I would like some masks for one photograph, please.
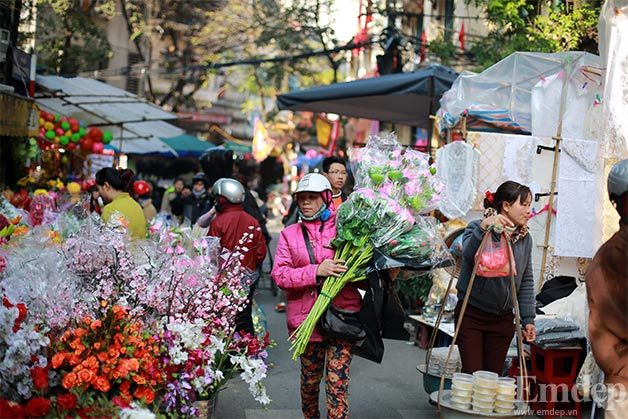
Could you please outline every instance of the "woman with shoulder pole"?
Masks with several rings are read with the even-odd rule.
[[[147,233],[146,220],[142,208],[130,195],[131,190],[134,182],[134,173],[129,169],[117,169],[108,167],[99,170],[96,174],[96,184],[100,195],[106,204],[102,210],[102,218],[105,222],[109,222],[114,213],[120,213],[124,218],[128,224],[127,230],[132,238],[145,238]]]
[[[318,297],[320,288],[325,278],[331,276],[337,277],[347,270],[344,261],[334,259],[336,253],[330,243],[336,237],[336,223],[331,186],[328,180],[320,174],[307,174],[301,180],[295,193],[301,222],[290,225],[282,231],[278,242],[272,276],[279,288],[287,290],[287,321],[290,334],[303,323]],[[333,339],[323,336],[318,329],[315,329],[301,358],[301,401],[302,411],[305,418],[320,418],[318,402],[319,398],[320,383],[324,371],[326,372],[327,418],[348,418],[348,406],[349,367],[352,359],[352,343],[341,339]],[[350,283],[333,299],[332,304],[336,308],[352,312],[359,312],[361,305],[361,297],[355,284]]]
[[[534,283],[531,257],[533,244],[527,228],[532,198],[532,193],[528,187],[513,181],[507,181],[498,187],[495,193],[487,192],[484,201],[485,210],[483,219],[470,222],[463,234],[463,250],[461,270],[457,285],[459,301],[455,311],[456,326],[461,322],[457,343],[459,344],[463,372],[470,373],[480,370],[486,370],[501,374],[509,346],[514,335],[515,329],[510,276],[488,278],[476,275],[471,291],[467,288],[474,269],[477,253],[484,236],[490,230],[492,242],[500,242],[500,236],[495,230],[505,229],[510,232],[507,236],[513,252],[516,291],[520,312],[523,337],[532,342],[536,336],[534,323],[535,313]],[[461,306],[467,292],[471,292],[463,318],[460,318]]]

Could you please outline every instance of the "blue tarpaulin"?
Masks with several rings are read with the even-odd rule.
[[[183,134],[178,136],[169,138],[162,138],[162,141],[175,150],[180,157],[199,157],[208,149],[215,146],[210,142],[202,140],[194,136],[187,134]]]

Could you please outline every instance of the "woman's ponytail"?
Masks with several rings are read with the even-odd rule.
[[[107,183],[115,190],[122,192],[126,192],[131,193],[134,181],[134,174],[132,170],[128,169],[116,169],[111,167],[107,167],[99,170],[96,174],[95,178],[98,185],[103,186]]]

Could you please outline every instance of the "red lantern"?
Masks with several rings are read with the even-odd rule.
[[[97,154],[101,154],[104,149],[104,144],[101,142],[95,142],[94,144],[93,142],[92,149],[93,153]]]
[[[96,127],[91,127],[88,132],[88,136],[95,142],[101,142],[103,137],[103,133],[100,129]]]
[[[93,148],[93,142],[90,138],[86,138],[82,140],[80,144],[81,150],[85,152],[91,152]]]

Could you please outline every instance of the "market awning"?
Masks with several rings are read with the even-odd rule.
[[[56,76],[37,76],[36,80],[38,87],[37,104],[48,111],[74,118],[91,126],[97,126],[112,132],[114,139],[110,145],[117,150],[129,154],[148,154],[153,153],[177,155],[174,149],[160,139],[174,137],[184,134],[184,130],[164,121],[178,119],[175,114],[167,112],[135,95],[110,85],[91,79],[81,77],[67,78]]]
[[[283,110],[325,112],[355,117],[378,120],[426,128],[430,125],[429,115],[437,110],[438,100],[443,93],[449,89],[458,75],[452,70],[439,65],[432,65],[414,72],[390,75],[317,87],[279,95],[277,100],[279,109]]]
[[[37,134],[37,120],[38,114],[33,100],[29,98],[21,96],[8,92],[0,91],[0,136],[17,136],[24,137]]]
[[[226,140],[222,145],[224,148],[240,154],[252,153],[252,143],[247,141]]]
[[[210,148],[216,146],[208,141],[204,141],[194,136],[187,134],[183,134],[178,136],[169,138],[161,138],[165,143],[176,151],[180,157],[199,157]]]

